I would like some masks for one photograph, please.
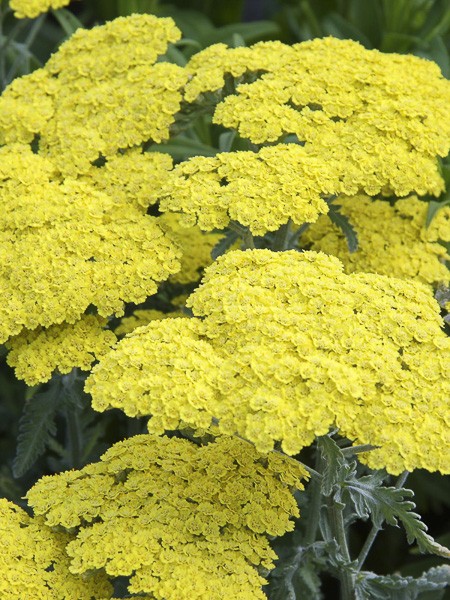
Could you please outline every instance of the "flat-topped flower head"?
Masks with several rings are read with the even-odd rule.
[[[235,77],[253,74],[254,82],[238,83],[234,94],[224,89],[218,100],[228,93],[215,110],[213,122],[235,130],[255,144],[281,142],[290,134],[311,154],[329,168],[340,170],[344,194],[354,194],[364,191],[370,195],[381,193],[403,196],[413,192],[438,195],[444,190],[444,185],[437,166],[436,156],[446,156],[450,148],[450,119],[448,109],[450,97],[450,83],[443,76],[435,63],[410,55],[388,54],[366,49],[357,42],[329,37],[288,46],[278,43],[276,53],[271,45],[266,48],[260,44],[247,49],[226,49],[222,45],[214,46],[193,57],[190,67],[192,80],[186,86],[187,100],[202,92],[216,90],[227,73]],[[232,68],[234,56],[239,68]],[[268,56],[265,61],[261,58],[265,50]],[[208,72],[213,83],[208,87]]]
[[[299,223],[316,221],[319,215],[328,212],[328,206],[322,196],[336,193],[340,188],[338,173],[307,153],[304,148],[294,144],[281,144],[276,146],[263,148],[258,153],[247,151],[220,153],[213,157],[196,157],[176,166],[168,176],[166,185],[162,190],[161,210],[181,212],[187,225],[196,223],[205,231],[226,227],[232,219],[249,228],[253,234],[259,235],[276,230],[290,219]]]
[[[28,145],[12,144],[0,149],[0,195],[2,206],[0,217],[0,344],[25,328],[31,330],[39,326],[47,327],[65,322],[73,323],[81,317],[90,305],[95,306],[99,314],[105,317],[123,314],[124,302],[140,303],[157,290],[157,284],[179,269],[179,251],[159,226],[157,218],[146,215],[132,205],[96,189],[88,183],[67,178],[61,182],[54,164],[46,158],[32,152]]]
[[[103,455],[100,462],[89,465],[81,470],[44,477],[28,492],[27,497],[36,514],[41,515],[48,526],[61,526],[74,533],[75,538],[65,549],[72,560],[70,570],[77,575],[103,568],[111,577],[130,576],[129,593],[152,593],[155,598],[221,600],[225,597],[265,599],[261,588],[266,582],[260,570],[270,570],[276,557],[268,542],[268,536],[277,536],[293,529],[292,517],[299,517],[299,512],[292,491],[303,488],[301,481],[307,474],[297,462],[281,455],[261,456],[250,443],[234,438],[222,438],[201,447],[185,439],[140,435],[116,444]]]
[[[189,102],[199,101],[204,93],[221,92],[226,82],[226,75],[239,78],[248,74],[253,77],[266,71],[272,71],[285,65],[292,53],[291,47],[277,41],[268,41],[266,42],[259,42],[250,47],[229,48],[223,43],[214,44],[193,55],[185,67],[189,75],[189,79],[184,88],[184,99]]]
[[[107,160],[100,166],[92,165],[84,175],[77,177],[78,180],[85,181],[100,191],[103,191],[116,200],[128,205],[133,206],[145,214],[148,208],[156,203],[164,184],[173,165],[172,158],[167,154],[156,152],[145,152],[140,147],[121,152]]]
[[[0,531],[2,543],[2,550],[0,554],[0,595],[3,600],[31,599],[36,600],[61,600],[62,598],[82,600],[90,600],[102,597],[108,600],[112,595],[112,588],[104,572],[96,571],[82,577],[69,571],[70,559],[65,552],[66,546],[74,537],[65,532],[57,532],[46,526],[42,517],[31,518],[25,511],[5,499],[0,499]]]
[[[94,315],[84,315],[73,324],[62,323],[45,328],[39,327],[31,331],[23,330],[20,334],[9,339],[6,345],[10,351],[7,357],[8,364],[15,369],[16,378],[23,380],[30,386],[49,381],[55,369],[62,374],[68,374],[74,367],[89,371],[93,362],[108,352],[115,343],[117,339],[113,332],[105,329],[107,319]]]
[[[35,18],[41,14],[46,12],[51,9],[55,10],[68,5],[71,0],[10,0],[9,4],[12,10],[14,10],[14,16],[19,19],[24,18]]]
[[[355,197],[340,197],[335,203],[341,206],[340,212],[347,217],[358,235],[358,249],[354,252],[349,252],[347,243],[341,230],[333,224],[327,216],[323,216],[305,232],[301,239],[301,243],[312,250],[325,252],[338,257],[344,264],[346,272],[372,272],[407,279],[412,279],[435,286],[449,281],[450,273],[445,261],[450,259],[445,246],[438,242],[450,242],[450,207],[444,207],[437,212],[430,225],[426,228],[426,219],[428,204],[414,196],[397,200],[394,204],[361,196]]]
[[[63,175],[73,175],[89,172],[93,162],[100,158],[113,158],[119,150],[134,147],[150,140],[158,142],[169,138],[169,129],[180,106],[182,88],[188,75],[180,66],[156,60],[166,52],[169,43],[177,41],[181,35],[172,19],[143,14],[137,15],[120,18],[90,30],[78,29],[69,40],[65,42],[40,71],[27,79],[25,84],[13,83],[0,100],[0,114],[5,104],[10,120],[0,119],[0,138],[10,140],[14,135],[10,122],[20,122],[21,114],[25,113],[26,122],[19,127],[20,141],[39,135],[35,142],[40,153],[50,157]],[[33,118],[32,110],[37,103],[30,100],[29,95],[35,93],[45,101],[43,108],[37,107],[37,115]]]
[[[154,321],[124,339],[95,366],[85,389],[92,394],[94,409],[120,408],[131,416],[152,415],[149,426],[155,432],[179,427],[181,422],[204,429],[216,421],[222,433],[237,433],[254,443],[260,452],[270,451],[278,441],[285,453],[293,455],[336,426],[342,435],[358,443],[379,446],[364,458],[372,468],[384,467],[392,474],[417,468],[450,472],[445,404],[450,397],[450,382],[447,371],[450,357],[450,340],[443,331],[438,305],[429,288],[419,283],[373,274],[345,274],[339,259],[320,253],[290,251],[276,254],[267,250],[232,251],[207,268],[203,282],[186,303],[196,317]]]

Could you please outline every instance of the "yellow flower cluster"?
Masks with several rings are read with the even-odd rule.
[[[171,19],[158,19],[151,15],[133,15],[90,30],[78,30],[51,58],[43,68],[13,82],[0,98],[0,197],[2,207],[0,218],[0,344],[13,336],[10,363],[16,366],[16,373],[30,382],[45,381],[56,367],[63,373],[72,365],[85,369],[112,343],[113,334],[102,331],[98,317],[82,318],[88,307],[94,307],[101,316],[121,315],[126,302],[141,303],[157,290],[157,285],[179,270],[180,250],[160,226],[157,218],[146,215],[147,208],[155,203],[172,161],[168,155],[142,152],[141,142],[166,138],[181,101],[181,87],[188,76],[181,67],[156,61],[181,34]],[[15,9],[37,10],[38,4],[16,2]]]
[[[99,411],[115,406],[131,416],[151,415],[149,430],[157,432],[178,427],[182,421],[194,427],[206,428],[216,419],[223,434],[237,433],[254,443],[260,452],[269,451],[278,440],[287,454],[293,455],[334,426],[356,443],[379,446],[364,458],[371,468],[385,468],[393,474],[420,468],[450,473],[448,410],[450,383],[447,371],[450,358],[450,338],[443,333],[439,307],[428,288],[420,283],[373,274],[345,274],[339,259],[321,253],[292,251],[277,253],[263,250],[229,252],[206,270],[204,281],[187,302],[197,317],[154,322],[133,332],[99,362],[87,381],[86,390],[93,395],[93,407]]]
[[[9,5],[14,11],[15,18],[36,18],[39,14],[44,13],[51,9],[55,10],[67,6],[70,2],[70,0],[10,0]]]
[[[180,105],[182,87],[188,76],[182,68],[170,63],[155,63],[159,55],[164,54],[169,43],[179,39],[180,33],[172,20],[141,14],[115,20],[90,30],[79,29],[50,59],[43,68],[9,87],[0,99],[1,135],[5,141],[31,141],[35,135],[39,135],[38,144],[40,153],[50,157],[63,175],[73,175],[90,171],[92,162],[102,157],[113,158],[118,150],[133,147],[151,139],[158,142],[169,137],[169,128]],[[39,99],[43,99],[43,107],[38,106]]]
[[[238,130],[240,135],[257,144],[280,141],[288,134],[295,135],[309,153],[331,169],[340,173],[344,193],[351,195],[363,191],[371,195],[385,193],[403,196],[415,191],[421,195],[428,193],[439,195],[445,188],[437,167],[436,156],[446,156],[450,148],[450,117],[447,109],[450,98],[450,84],[441,74],[436,64],[410,55],[386,54],[363,48],[358,42],[330,38],[302,42],[291,47],[280,44],[277,50],[279,57],[275,62],[269,48],[266,64],[260,58],[262,47],[257,45],[249,49],[226,49],[221,45],[209,48],[195,56],[191,68],[191,80],[187,85],[188,99],[223,84],[223,73],[242,76],[246,60],[248,72],[265,71],[255,82],[238,84],[236,94],[229,95],[216,107],[213,122]],[[231,65],[235,54],[238,60],[238,68],[233,70]],[[254,47],[255,57],[251,58]]]
[[[220,153],[213,157],[196,157],[178,165],[168,175],[167,184],[162,190],[161,210],[183,212],[185,224],[192,225],[197,222],[199,227],[206,231],[226,227],[232,219],[250,228],[253,234],[259,235],[276,230],[291,218],[296,222],[315,222],[320,214],[328,212],[328,206],[321,195],[336,193],[340,188],[338,173],[333,168],[329,168],[320,160],[311,156],[301,146],[293,144],[281,144],[263,148],[257,153],[248,151]]]
[[[139,309],[134,311],[131,316],[122,318],[119,325],[114,330],[115,335],[120,336],[130,333],[139,327],[145,326],[152,321],[169,318],[177,318],[182,314],[177,311],[166,313],[159,310],[151,309]]]
[[[87,574],[82,577],[72,574],[69,570],[70,559],[65,552],[66,545],[73,537],[66,533],[53,531],[45,525],[42,517],[30,518],[28,514],[16,505],[4,499],[0,499],[0,534],[2,542],[2,550],[0,554],[0,595],[3,600],[31,599],[36,600],[59,600],[63,599],[80,600],[90,600],[101,597],[110,598],[112,594],[112,589],[104,573],[100,572]]]
[[[162,187],[167,179],[168,173],[172,168],[172,159],[168,154],[153,152],[144,153],[141,148],[133,148],[117,154],[108,160],[101,167],[91,166],[85,175],[78,177],[78,179],[86,182],[120,202],[132,206],[145,213],[149,207],[156,203]],[[163,221],[159,220],[160,226]]]
[[[93,362],[99,359],[110,350],[117,340],[113,332],[104,329],[107,319],[94,315],[83,315],[74,325],[65,324],[53,325],[46,329],[39,327],[31,331],[23,330],[19,335],[9,339],[7,346],[10,350],[7,359],[8,364],[15,369],[16,377],[23,380],[29,385],[34,385],[50,380],[53,370],[58,369],[61,374],[69,373],[73,367],[78,367],[84,370],[89,371]]]
[[[225,76],[230,75],[235,78],[239,78],[247,74],[257,75],[265,71],[272,71],[283,67],[292,55],[291,47],[277,41],[259,42],[250,47],[229,48],[223,43],[214,44],[195,54],[186,65],[186,69],[189,74],[189,81],[185,84],[184,99],[189,102],[199,101],[199,96],[207,92],[218,92],[225,85]]]
[[[33,329],[40,325],[46,327],[64,322],[73,323],[93,304],[102,316],[122,313],[124,301],[139,303],[157,291],[157,283],[179,269],[178,252],[159,226],[156,218],[144,215],[132,206],[122,204],[86,183],[68,177],[60,184],[54,176],[54,166],[49,160],[33,153],[27,145],[11,144],[0,149],[0,194],[3,208],[0,217],[0,244],[2,301],[0,308],[0,342],[20,332],[22,328]]]
[[[300,480],[307,475],[296,461],[273,453],[264,458],[247,442],[234,438],[220,438],[206,446],[200,447],[185,439],[139,435],[116,444],[105,453],[99,463],[90,464],[81,470],[44,477],[28,492],[27,497],[36,514],[44,516],[47,526],[60,526],[75,532],[76,538],[65,549],[71,558],[71,572],[80,574],[104,568],[110,576],[130,576],[129,593],[151,593],[155,599],[188,600],[221,600],[225,597],[246,600],[265,599],[261,587],[266,582],[260,573],[261,568],[271,569],[276,555],[270,547],[267,536],[278,536],[294,528],[290,517],[299,516],[297,504],[290,490],[303,488]]]
[[[195,226],[188,227],[182,226],[184,216],[171,213],[164,213],[159,219],[159,223],[163,229],[176,244],[180,249],[182,253],[181,262],[181,269],[169,278],[174,283],[186,284],[196,282],[200,279],[202,270],[212,263],[211,252],[216,245],[223,236],[223,234],[211,233],[203,233],[199,227]],[[165,174],[166,182],[169,175]]]
[[[315,251],[322,251],[338,257],[344,264],[346,272],[372,272],[407,279],[414,279],[432,285],[448,282],[450,273],[443,261],[450,259],[445,248],[439,241],[450,242],[450,207],[444,207],[438,211],[428,228],[425,227],[428,204],[414,196],[396,201],[393,205],[383,201],[370,199],[364,196],[338,198],[336,203],[341,206],[340,210],[350,221],[358,235],[358,250],[350,254],[343,232],[331,222],[327,216],[323,216],[305,232],[300,242]]]

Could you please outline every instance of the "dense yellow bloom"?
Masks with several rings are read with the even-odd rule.
[[[267,536],[278,536],[294,528],[290,518],[299,514],[291,489],[302,489],[301,479],[307,474],[296,461],[273,453],[264,458],[247,442],[234,438],[221,438],[201,448],[185,439],[140,435],[116,444],[105,453],[100,461],[80,470],[44,477],[28,492],[27,497],[36,514],[45,516],[47,526],[61,526],[75,532],[76,539],[67,545],[67,553],[72,558],[71,572],[79,574],[102,568],[111,576],[130,576],[129,593],[151,593],[158,599],[182,600],[187,599],[221,600],[225,597],[246,600],[265,599],[261,586],[266,582],[257,569],[271,569],[276,555],[270,547]]]
[[[428,228],[425,227],[428,204],[414,196],[396,201],[393,205],[383,201],[374,201],[367,197],[359,196],[350,198],[342,197],[335,202],[341,206],[341,211],[350,221],[358,235],[358,250],[350,254],[343,232],[324,216],[308,229],[301,239],[301,243],[316,251],[323,251],[338,257],[344,264],[346,272],[372,272],[407,279],[416,279],[421,282],[435,285],[449,280],[449,271],[443,261],[450,259],[445,248],[437,241],[450,242],[450,207],[445,207],[438,211]]]
[[[197,157],[176,166],[167,178],[167,184],[162,193],[161,210],[182,211],[185,216],[185,223],[193,225],[196,221],[199,227],[205,231],[226,227],[230,220],[236,220],[257,235],[276,230],[291,218],[296,222],[314,222],[320,214],[328,212],[328,207],[321,195],[335,193],[340,189],[338,173],[310,155],[302,147],[292,144],[280,144],[276,146],[261,149],[258,153],[248,151],[220,153],[213,157]]]
[[[53,117],[55,109],[54,104],[54,98],[59,89],[58,79],[54,78],[44,69],[38,69],[32,73],[15,79],[6,89],[0,97],[0,144],[15,142],[31,143],[37,134],[45,129],[47,122]]]
[[[38,383],[48,381],[55,369],[64,374],[68,373],[75,367],[88,371],[94,361],[100,358],[109,351],[116,341],[116,337],[113,332],[104,329],[107,319],[93,315],[83,315],[80,320],[71,325],[64,323],[60,325],[53,325],[46,329],[39,327],[31,331],[26,330],[8,341],[7,346],[10,350],[7,359],[8,364],[15,368],[16,377],[23,380],[29,385],[34,385]]]
[[[9,141],[31,141],[33,134],[39,134],[39,152],[51,158],[62,174],[73,175],[89,172],[92,162],[102,157],[113,158],[118,150],[133,147],[149,140],[158,142],[169,137],[169,128],[180,105],[181,89],[187,78],[187,73],[182,68],[170,63],[155,63],[158,57],[165,52],[169,43],[179,39],[180,33],[171,18],[159,19],[151,15],[141,14],[115,20],[90,30],[79,29],[50,59],[44,67],[21,84],[13,83],[0,100],[0,115],[6,108],[9,119],[0,119],[0,138]],[[42,97],[44,101],[43,107],[37,106],[36,117],[32,111]],[[12,123],[20,123],[18,133],[13,133]],[[25,123],[19,122],[24,113]],[[36,101],[29,99],[36,94]]]
[[[293,53],[292,48],[278,41],[270,41],[268,42],[259,42],[250,47],[229,48],[223,43],[214,44],[195,54],[190,60],[186,66],[189,76],[189,80],[185,86],[184,97],[186,101],[191,102],[198,100],[201,95],[208,92],[218,92],[225,85],[225,76],[230,75],[235,78],[239,78],[248,73],[255,75],[262,72],[283,68]]]
[[[101,167],[91,166],[88,172],[77,179],[88,182],[98,190],[103,191],[116,200],[131,205],[145,213],[149,207],[156,202],[161,189],[167,178],[168,173],[172,168],[172,159],[168,154],[153,152],[142,153],[141,148],[132,148],[125,152],[117,154],[108,160]]]
[[[130,333],[139,327],[146,325],[152,321],[168,318],[177,318],[182,314],[177,311],[166,313],[159,310],[151,309],[139,309],[134,311],[132,315],[121,319],[119,326],[115,328],[114,333],[118,336]]]
[[[209,233],[203,233],[198,226],[182,227],[182,217],[172,213],[165,213],[159,219],[159,223],[181,250],[182,254],[180,271],[171,276],[170,281],[177,283],[185,284],[198,281],[204,268],[212,263],[211,252],[223,236],[223,234]]]
[[[2,550],[0,554],[0,595],[3,600],[31,599],[36,600],[91,600],[98,597],[111,598],[112,590],[103,572],[86,574],[81,577],[73,574],[69,570],[70,559],[65,552],[66,545],[73,537],[66,533],[53,531],[45,525],[42,517],[31,518],[24,510],[4,499],[0,499],[0,534],[2,542]]]
[[[439,195],[445,186],[437,168],[436,156],[445,156],[450,148],[450,119],[447,107],[450,99],[450,84],[441,74],[437,64],[409,55],[388,54],[366,49],[356,42],[329,37],[287,46],[279,44],[275,53],[269,45],[266,62],[260,58],[265,48],[259,44],[248,49],[226,49],[223,45],[213,46],[195,56],[190,68],[192,80],[187,84],[187,99],[193,99],[201,92],[214,90],[223,85],[225,72],[238,77],[246,73],[260,73],[256,81],[238,84],[235,94],[228,95],[216,108],[213,122],[238,130],[240,135],[257,144],[282,141],[285,135],[292,134],[304,145],[306,151],[334,171],[339,170],[345,194],[355,194],[364,190],[367,194],[392,193],[402,196],[415,191],[422,195],[428,193]],[[237,60],[237,69],[232,68],[234,56]]]
[[[95,306],[102,317],[122,313],[125,302],[141,303],[157,290],[157,284],[179,269],[178,251],[159,226],[156,218],[142,214],[142,209],[138,209],[100,191],[87,183],[68,178],[60,183],[52,162],[32,152],[28,146],[21,144],[11,144],[0,149],[0,195],[2,207],[0,214],[0,286],[2,293],[0,308],[0,344],[24,328],[33,329],[40,325],[44,327],[65,322],[74,324],[91,304]]]
[[[182,421],[194,427],[207,428],[216,418],[223,433],[237,433],[255,443],[258,451],[269,451],[277,441],[291,456],[336,425],[342,435],[358,443],[380,446],[364,458],[372,468],[384,467],[392,474],[417,468],[450,472],[448,413],[450,340],[443,331],[439,307],[428,288],[419,283],[373,274],[345,274],[339,259],[321,253],[292,251],[279,253],[262,250],[230,252],[206,269],[204,281],[187,302],[197,318],[155,321],[129,335],[95,367],[86,384],[96,410],[118,407],[131,416],[150,415],[149,430],[157,432],[178,427]]]
[[[10,0],[9,5],[14,11],[15,18],[36,18],[39,14],[44,13],[51,9],[58,9],[68,5],[71,0]]]

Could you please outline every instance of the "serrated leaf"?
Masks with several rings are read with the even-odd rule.
[[[346,462],[345,458],[341,450],[334,440],[328,436],[323,436],[318,439],[318,449],[321,453],[324,461],[324,466],[322,474],[321,489],[324,496],[330,496],[336,489],[336,487],[343,483],[348,476],[350,467]]]
[[[355,590],[356,600],[415,600],[419,598],[424,598],[423,594],[427,592],[434,592],[433,598],[437,598],[442,597],[441,591],[445,590],[450,583],[450,567],[446,565],[433,568],[424,573],[418,578],[406,577],[399,575],[391,575],[383,576],[368,572],[361,572],[356,579],[355,586]]]
[[[306,598],[313,600],[321,600],[323,596],[321,589],[322,582],[319,574],[327,568],[327,555],[337,551],[334,540],[331,545],[320,541],[307,546],[294,546],[291,550],[290,556],[284,558],[270,574],[269,579],[269,585],[265,590],[269,600],[302,600]]]
[[[449,302],[450,304],[450,288],[442,285],[443,286],[438,287],[438,288],[435,293],[435,298],[441,307],[441,308],[445,308],[445,307]],[[450,503],[450,498],[449,501]]]
[[[215,260],[226,252],[239,238],[239,233],[233,230],[227,230],[224,236],[213,248],[211,252],[211,259]]]
[[[349,251],[352,253],[356,251],[358,247],[358,239],[357,234],[350,222],[348,218],[340,212],[340,206],[335,204],[329,204],[329,210],[328,215],[333,224],[335,224],[343,233],[345,235]]]
[[[49,387],[46,391],[35,394],[31,400],[26,403],[22,416],[19,423],[19,430],[17,450],[13,465],[13,473],[15,477],[21,477],[36,461],[43,453],[51,436],[54,436],[56,431],[55,416],[60,405],[61,383],[57,380],[50,383]]]
[[[377,471],[369,475],[361,477],[358,481],[361,482],[361,487],[358,488],[358,493],[353,493],[352,487],[346,487],[345,491],[349,493],[349,498],[353,508],[358,518],[365,520],[370,517],[372,510],[372,506],[366,500],[365,488],[371,488],[375,489],[381,486],[386,475],[383,471]],[[381,522],[384,520],[382,517]]]
[[[403,488],[387,487],[381,486],[374,474],[357,479],[351,476],[345,483],[345,489],[360,512],[369,514],[375,526],[380,527],[384,521],[393,526],[398,526],[398,520],[402,523],[407,535],[408,544],[412,544],[415,540],[421,552],[426,552],[438,555],[450,559],[450,550],[439,544],[426,532],[427,528],[417,513],[412,512],[415,507],[415,503],[408,499],[414,496],[413,491]]]

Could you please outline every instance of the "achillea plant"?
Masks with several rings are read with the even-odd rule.
[[[374,468],[385,468],[394,475],[420,468],[450,473],[446,417],[449,410],[450,382],[445,373],[450,357],[450,339],[441,329],[439,307],[426,288],[417,283],[369,274],[345,275],[338,259],[310,252],[273,253],[267,249],[229,253],[207,269],[201,286],[187,300],[197,318],[156,321],[126,337],[111,353],[102,358],[87,381],[86,390],[92,394],[94,409],[121,408],[130,416],[153,415],[148,427],[155,432],[178,428],[182,420],[193,427],[209,427],[215,419],[222,433],[238,434],[253,442],[261,452],[269,452],[278,441],[283,451],[292,456],[337,425],[342,435],[358,444],[368,444],[379,447],[360,458]]]
[[[435,64],[416,57],[368,51],[354,41],[325,38],[291,46],[265,41],[245,49],[216,44],[194,55],[185,66],[174,46],[182,36],[172,20],[134,14],[89,30],[79,29],[38,71],[14,81],[0,98],[0,295],[0,342],[7,344],[9,363],[29,385],[49,384],[30,394],[21,423],[15,472],[21,475],[48,446],[59,458],[26,494],[32,517],[9,504],[3,505],[5,536],[24,549],[25,563],[10,551],[2,566],[13,586],[30,586],[36,597],[113,598],[137,593],[156,600],[198,598],[322,598],[321,576],[324,572],[340,581],[342,600],[390,598],[389,593],[441,592],[450,580],[449,569],[441,565],[415,577],[364,572],[366,557],[383,522],[402,525],[421,551],[448,558],[449,551],[429,536],[404,486],[409,470],[450,473],[448,413],[450,344],[441,314],[449,299],[444,287],[434,299],[434,286],[448,282],[449,209],[418,197],[445,191],[441,161],[450,151],[449,85]],[[373,528],[366,541],[350,551],[347,537],[355,520],[371,518]],[[18,16],[34,16],[51,4],[10,2]],[[66,449],[56,428],[60,413],[65,414]],[[39,539],[59,551],[41,559]],[[108,434],[118,423],[123,441],[113,444]],[[150,433],[145,435],[134,417],[146,417]],[[202,130],[210,144],[219,131],[217,145],[198,144]],[[182,148],[201,147],[203,155],[182,154]],[[394,487],[389,476],[400,475]]]
[[[301,239],[302,245],[311,249],[323,251],[339,258],[344,263],[346,272],[370,272],[393,276],[405,279],[414,279],[436,287],[440,284],[449,284],[449,272],[446,262],[450,257],[443,243],[450,243],[450,207],[446,206],[437,212],[431,223],[427,226],[427,204],[415,196],[399,199],[393,205],[381,200],[373,200],[368,197],[361,196],[356,198],[346,197],[339,197],[340,212],[352,223],[358,237],[358,250],[350,253],[344,233],[327,217],[322,217],[304,233]]]
[[[213,600],[231,596],[241,599],[266,597],[258,589],[266,582],[260,573],[272,569],[275,556],[266,537],[281,535],[294,527],[290,518],[300,514],[290,489],[302,489],[301,479],[307,474],[294,460],[275,454],[263,457],[247,442],[234,438],[220,438],[201,448],[190,441],[143,435],[115,445],[103,456],[101,462],[88,465],[82,470],[43,478],[28,492],[28,499],[36,514],[44,516],[48,526],[60,525],[77,536],[67,547],[73,573],[81,574],[102,568],[111,576],[131,576],[128,591],[152,593],[155,598],[195,598]]]
[[[0,499],[0,529],[2,541],[2,551],[0,557],[0,596],[6,600],[16,600],[20,598],[32,598],[38,600],[57,600],[61,598],[71,598],[81,600],[89,600],[93,598],[110,597],[112,588],[108,581],[106,574],[98,571],[83,577],[72,574],[69,570],[70,557],[65,553],[65,546],[74,536],[62,531],[57,532],[46,526],[44,518],[40,517],[31,518],[24,510],[4,499]]]
[[[10,0],[10,6],[14,11],[15,17],[20,19],[25,18],[36,18],[39,14],[47,12],[50,9],[58,9],[69,4],[70,0]]]

